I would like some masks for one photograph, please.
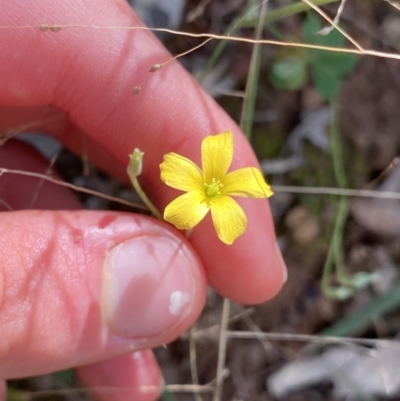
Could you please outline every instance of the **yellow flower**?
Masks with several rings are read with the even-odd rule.
[[[209,210],[218,236],[223,243],[230,244],[245,231],[247,224],[247,218],[243,210],[231,196],[259,198],[266,198],[274,194],[265,182],[261,172],[255,168],[248,167],[227,173],[233,159],[233,134],[229,131],[213,136],[208,136],[203,140],[201,151],[203,171],[189,159],[171,152],[165,155],[160,167],[161,173],[161,180],[169,186],[187,192],[177,198],[168,205],[164,212],[164,219],[179,229],[190,229],[197,225],[205,216]]]

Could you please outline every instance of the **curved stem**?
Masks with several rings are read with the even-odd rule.
[[[149,199],[145,193],[142,189],[136,177],[130,177],[131,183],[141,199],[151,212],[154,216],[161,220],[163,220],[163,216],[160,212]]]

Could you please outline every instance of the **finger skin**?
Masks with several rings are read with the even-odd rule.
[[[205,293],[205,281],[200,263],[194,265],[190,263],[187,267],[192,275],[194,291],[191,295],[191,303],[176,325],[166,330],[145,338],[124,338],[115,335],[105,321],[102,296],[103,268],[109,248],[140,236],[151,238],[169,238],[177,243],[178,248],[190,252],[174,235],[166,224],[155,223],[153,219],[135,215],[109,212],[71,211],[18,211],[2,213],[0,229],[0,322],[1,333],[0,352],[0,378],[14,378],[44,373],[95,362],[129,352],[153,347],[171,341],[192,324],[199,314],[204,303]],[[141,281],[130,283],[131,291],[143,291]],[[132,269],[136,266],[133,260]]]
[[[159,166],[165,153],[173,151],[200,163],[200,148],[202,139],[207,135],[229,130],[234,132],[235,153],[232,168],[259,166],[250,146],[235,124],[201,89],[191,76],[175,61],[155,73],[148,72],[152,65],[169,60],[170,56],[150,32],[141,30],[78,28],[43,32],[37,28],[24,29],[4,29],[0,31],[0,42],[3,60],[14,61],[0,63],[0,104],[18,107],[52,107],[65,113],[68,118],[54,133],[69,147],[82,154],[86,153],[101,166],[122,176],[128,161],[128,153],[136,146],[146,153],[141,181],[147,193],[161,210],[180,193],[165,186],[159,179]],[[273,297],[281,288],[285,274],[281,257],[277,251],[272,220],[268,204],[265,200],[240,200],[249,221],[248,229],[233,245],[227,246],[219,241],[208,218],[192,231],[191,241],[204,263],[208,281],[221,294],[243,303],[258,303]],[[67,2],[64,9],[51,0],[26,0],[21,8],[14,0],[3,0],[1,4],[0,26],[39,25],[43,23],[107,26],[139,26],[140,22],[123,0],[101,2],[102,6],[89,2]],[[141,85],[141,92],[133,98],[131,89]],[[83,143],[81,133],[87,135],[88,141]]]
[[[179,244],[181,239],[175,237],[168,225],[144,216],[107,212],[93,212],[78,210],[79,205],[73,193],[61,186],[44,185],[37,179],[5,174],[0,181],[0,194],[11,208],[25,209],[31,206],[33,193],[35,209],[48,208],[55,199],[60,207],[74,211],[48,211],[32,210],[1,213],[0,232],[0,378],[12,378],[38,374],[103,360],[137,349],[152,347],[170,341],[176,337],[196,319],[204,303],[205,291],[205,281],[201,264],[184,266],[185,270],[192,271],[195,288],[192,305],[182,322],[163,333],[145,338],[122,339],[111,332],[104,318],[103,279],[103,266],[107,250],[125,240],[140,235],[163,237],[174,236]],[[0,159],[5,167],[36,172],[48,172],[49,164],[27,145],[16,141],[8,141],[0,150]],[[145,352],[142,359],[135,357],[128,365],[123,358],[114,360],[115,374],[120,376],[118,365],[129,367],[130,377],[134,379],[133,388],[140,388],[140,380],[159,388],[161,381],[159,369],[151,353]],[[97,364],[90,366],[90,371],[93,376],[98,368],[101,373],[105,365]],[[155,397],[155,390],[149,395],[138,396],[134,399],[146,401]],[[131,320],[135,315],[131,307],[126,318]],[[127,380],[120,385],[129,385]],[[132,270],[136,266],[133,259]],[[134,281],[131,288],[135,291]],[[113,379],[110,372],[109,381]]]
[[[158,399],[163,384],[160,372],[153,354],[151,351],[142,351],[101,362],[96,364],[83,366],[77,369],[78,376],[85,385],[89,388],[98,401],[124,401],[129,400],[152,401]]]
[[[133,399],[140,401],[148,401],[157,399],[162,385],[162,378],[160,369],[151,351],[147,350],[101,362],[81,367],[77,371],[82,381],[99,401],[108,400],[111,392],[113,400]],[[1,201],[14,209],[26,209],[32,207],[39,209],[65,208],[70,210],[77,209],[81,207],[73,193],[62,186],[55,186],[39,180],[21,176],[5,175],[0,182]],[[12,140],[0,147],[0,158],[4,167],[33,172],[49,174],[49,163],[29,146],[21,142]],[[0,401],[6,400],[6,382],[0,379]],[[50,371],[46,360],[42,361],[39,367],[43,371]],[[59,364],[71,364],[71,353],[67,358],[59,360]],[[35,376],[38,372],[36,363],[29,374]],[[2,334],[2,341],[12,342],[5,338],[6,330],[0,330]],[[53,366],[56,355],[51,358],[51,366]],[[46,331],[51,328],[43,326],[41,331]],[[97,355],[97,359],[103,359],[101,352]],[[5,359],[0,359],[0,365],[5,363]],[[15,334],[12,330],[9,334],[14,338]],[[25,366],[25,358],[19,363]],[[54,337],[58,337],[60,333],[54,332]],[[22,348],[21,352],[30,353]],[[64,279],[68,280],[71,274]],[[64,315],[60,317],[64,321]],[[20,315],[19,318],[27,318]],[[17,370],[22,371],[21,366]],[[64,357],[61,352],[60,358]],[[42,345],[38,344],[41,350]],[[55,350],[58,354],[60,350]]]

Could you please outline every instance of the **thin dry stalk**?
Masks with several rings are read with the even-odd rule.
[[[224,377],[227,339],[226,335],[228,326],[230,307],[230,302],[228,298],[224,298],[222,310],[221,323],[219,339],[218,356],[217,366],[216,381],[215,389],[213,399],[213,401],[220,401],[221,399]]]
[[[204,13],[205,9],[210,2],[210,0],[201,0],[201,2],[187,15],[186,20],[187,23],[190,23],[194,21],[198,18]]]
[[[196,341],[196,336],[197,326],[196,321],[192,326],[190,330],[190,338],[189,342],[190,354],[190,365],[192,380],[193,385],[199,386],[199,383],[197,365]],[[202,398],[199,393],[195,393],[194,396],[196,401],[203,401]]]
[[[176,384],[170,384],[172,385],[168,385],[164,386],[164,390],[166,390],[171,393],[190,393],[197,394],[204,393],[202,394],[214,392],[212,391],[216,390],[212,384],[202,385],[184,384],[186,385]]]
[[[108,195],[92,190],[80,187],[43,174],[32,172],[14,169],[9,169],[0,167],[0,176],[3,174],[12,174],[26,176],[40,179],[51,182],[51,183],[65,187],[73,190],[102,198],[112,202],[114,202],[136,209],[145,211],[149,210],[145,206],[137,204],[115,197]]]
[[[195,334],[195,338],[198,339],[202,337],[213,335],[218,333],[220,329],[220,325],[216,324],[207,328],[199,330],[197,330]],[[246,309],[242,312],[240,312],[229,318],[228,324],[229,324],[242,320],[244,316],[249,316],[255,312],[255,308],[251,306],[251,308]]]
[[[385,1],[390,4],[390,5],[398,10],[400,10],[400,3],[398,1],[388,0],[383,0]]]
[[[339,24],[342,12],[343,12],[346,1],[347,0],[341,0],[341,3],[336,14],[334,20],[333,18],[333,23],[337,25]],[[330,26],[323,29],[319,32],[320,34],[324,35],[328,35],[334,28],[333,24],[332,26],[331,24]]]
[[[242,319],[253,333],[255,337],[260,343],[266,353],[269,354],[273,351],[273,347],[271,343],[266,341],[266,339],[262,337],[262,332],[261,330],[253,320],[250,316],[242,315]],[[260,337],[258,334],[261,333]],[[242,307],[238,306],[240,307],[238,308],[244,308]]]
[[[209,39],[234,41],[255,44],[259,44],[272,45],[284,47],[294,47],[345,53],[383,58],[400,60],[400,54],[373,50],[362,48],[359,44],[357,49],[353,49],[338,47],[323,46],[297,42],[286,42],[275,40],[262,39],[258,40],[235,36],[218,35],[207,33],[199,33],[199,34],[163,28],[151,28],[139,26],[108,26],[86,25],[79,24],[57,25],[51,25],[41,24],[43,25],[5,26],[0,26],[0,29],[40,29],[44,31],[54,31],[62,29],[75,29],[80,28],[104,30],[146,30],[156,32],[164,32],[182,36],[201,38],[209,38]],[[354,44],[354,39],[350,40],[347,34],[334,24],[335,27]],[[157,65],[164,65],[178,57],[176,56],[171,59]],[[205,44],[204,42],[194,48],[195,50]],[[182,54],[185,55],[194,50],[192,49]],[[333,21],[326,15],[327,21]]]
[[[42,178],[45,177],[49,177],[52,173],[52,169],[56,160],[56,157],[53,157],[52,160],[51,160],[46,172],[43,176],[39,182],[34,193],[30,204],[30,208],[32,208],[36,201],[38,197],[40,191],[46,179],[47,178]]]
[[[381,182],[384,178],[388,176],[394,168],[400,164],[400,158],[396,156],[393,159],[385,169],[374,179],[368,183],[365,187],[368,188],[374,187],[377,183]]]
[[[400,192],[394,192],[371,190],[365,190],[349,189],[329,187],[307,187],[293,186],[277,185],[273,185],[272,188],[275,193],[291,193],[302,194],[325,195],[332,195],[350,197],[362,197],[384,199],[391,199],[400,200]]]
[[[40,119],[28,122],[8,129],[2,132],[0,132],[0,146],[4,145],[5,142],[10,139],[14,137],[20,133],[28,130],[32,128],[37,127],[43,125],[47,123],[53,122],[63,117],[62,115],[58,115],[52,117]]]
[[[327,21],[333,27],[338,31],[352,43],[359,51],[363,52],[364,50],[360,44],[348,34],[341,28],[336,24],[338,23],[333,20],[323,11],[317,6],[312,3],[311,1],[307,0],[300,0],[303,2],[313,9]]]
[[[155,64],[151,67],[150,72],[155,72],[159,70],[165,66],[166,65],[196,50],[202,47],[207,43],[211,41],[214,38],[209,38],[204,41],[198,45],[190,49],[175,56],[163,63],[159,63]]]
[[[307,342],[317,344],[352,344],[369,345],[394,346],[398,346],[399,342],[395,340],[366,339],[362,338],[328,336],[314,335],[283,333],[261,332],[255,333],[252,331],[228,331],[225,333],[227,338],[236,339],[250,339],[252,340],[258,338],[267,339],[273,341],[298,342]]]
[[[341,3],[335,16],[334,20],[333,20],[335,24],[338,24],[340,20],[341,15],[344,9],[346,2],[346,0],[341,0]]]

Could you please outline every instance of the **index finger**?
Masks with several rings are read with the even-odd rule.
[[[79,136],[82,131],[95,146],[87,153],[105,169],[124,171],[128,162],[128,155],[136,146],[146,153],[141,182],[146,192],[161,210],[180,193],[165,186],[160,180],[159,165],[164,154],[172,151],[189,158],[199,165],[201,141],[205,136],[227,130],[233,131],[235,148],[232,168],[259,166],[251,147],[234,122],[200,87],[178,62],[172,62],[159,71],[151,73],[149,69],[155,64],[169,60],[171,56],[149,31],[124,29],[64,28],[57,32],[39,30],[40,24],[74,25],[120,27],[140,26],[140,22],[124,1],[103,1],[100,8],[97,3],[84,2],[70,3],[64,8],[49,0],[44,1],[26,0],[22,9],[12,0],[3,0],[1,5],[0,26],[34,25],[39,28],[0,31],[0,40],[4,62],[0,64],[0,103],[17,107],[52,106],[66,113],[69,120],[61,129],[60,140],[83,155],[87,151]],[[272,220],[268,204],[265,200],[240,199],[239,202],[247,215],[249,223],[246,232],[232,245],[228,246],[218,240],[209,218],[194,229],[190,239],[204,263],[209,283],[221,294],[241,303],[257,303],[269,299],[278,292],[284,280],[285,272],[284,264],[276,244]],[[140,85],[141,90],[137,96],[132,97],[132,88]]]

